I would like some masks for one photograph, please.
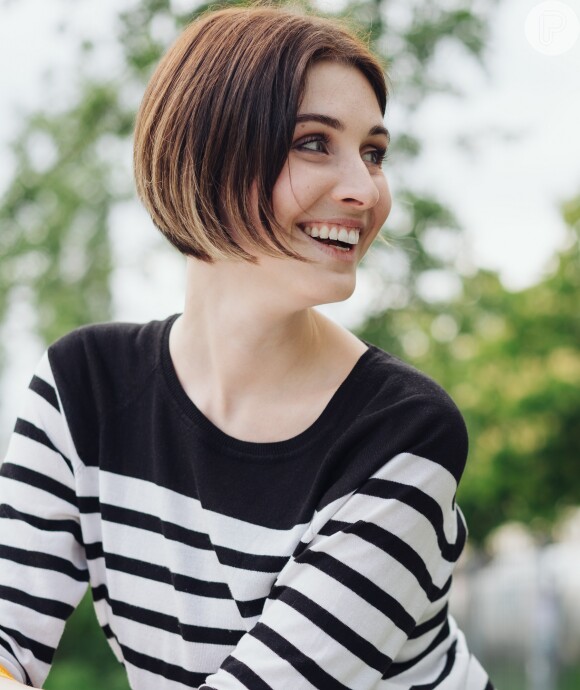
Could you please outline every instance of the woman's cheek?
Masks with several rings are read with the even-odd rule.
[[[376,215],[379,222],[380,223],[379,228],[380,229],[388,217],[392,207],[392,198],[389,185],[386,177],[382,176],[378,186],[379,190],[379,201],[377,205]]]

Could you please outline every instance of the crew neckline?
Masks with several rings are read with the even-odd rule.
[[[334,393],[318,417],[305,429],[293,437],[279,441],[259,442],[243,440],[228,434],[212,422],[189,397],[180,382],[170,353],[169,338],[172,326],[180,314],[175,314],[166,320],[161,333],[160,356],[164,378],[173,399],[180,409],[187,422],[203,432],[205,440],[221,449],[227,448],[236,454],[258,458],[291,455],[309,445],[335,429],[339,413],[349,406],[349,413],[355,412],[352,408],[356,389],[370,360],[376,355],[377,347],[361,339],[368,349],[363,352],[350,371]]]

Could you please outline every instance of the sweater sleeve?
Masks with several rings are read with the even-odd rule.
[[[465,524],[455,501],[458,477],[440,463],[407,451],[389,459],[355,491],[325,507],[312,521],[312,527],[278,576],[257,624],[244,636],[216,673],[209,676],[199,690],[290,690],[312,688],[328,690],[408,689],[418,687],[452,690],[483,690],[489,686],[487,676],[467,650],[464,638],[447,611],[452,570],[466,540]]]
[[[0,663],[14,678],[34,687],[41,687],[46,677],[66,621],[84,594],[87,584],[87,569],[80,527],[75,488],[75,472],[80,471],[48,359],[45,353],[31,382],[25,398],[24,406],[9,443],[7,454],[0,468]]]

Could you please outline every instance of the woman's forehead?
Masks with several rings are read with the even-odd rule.
[[[382,113],[375,93],[370,83],[364,74],[355,67],[336,62],[322,61],[313,65],[308,71],[303,95],[298,111],[298,115],[302,116],[310,113],[324,115],[338,120],[342,123],[345,118],[349,120],[354,119],[377,120],[377,124],[382,122]]]

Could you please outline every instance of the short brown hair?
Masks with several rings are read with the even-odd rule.
[[[231,228],[243,231],[244,240],[251,247],[271,255],[302,258],[286,245],[272,208],[272,190],[288,156],[293,137],[296,117],[305,86],[307,71],[316,61],[331,60],[359,68],[371,85],[384,115],[388,93],[384,69],[362,40],[342,22],[273,7],[247,7],[211,11],[189,25],[163,57],[149,83],[137,116],[134,144],[134,163],[137,191],[157,227],[181,253],[211,262],[218,258],[235,257],[255,262],[255,257],[239,245]],[[251,201],[253,189],[258,208],[257,219]]]

